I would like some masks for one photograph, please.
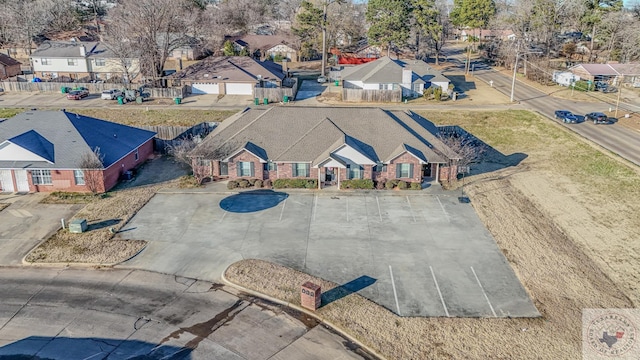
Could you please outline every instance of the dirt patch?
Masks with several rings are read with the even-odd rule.
[[[11,205],[7,203],[0,203],[0,211],[1,211]]]
[[[139,252],[145,245],[147,241],[137,240],[123,240],[115,237],[113,232],[117,232],[139,209],[147,203],[160,187],[159,185],[120,190],[108,193],[106,197],[98,197],[89,203],[75,215],[73,219],[86,219],[89,226],[89,231],[82,233],[71,233],[65,229],[60,230],[30,253],[25,259],[30,262],[41,263],[84,263],[109,264],[124,261]]]
[[[146,108],[100,109],[88,109],[81,108],[77,109],[70,109],[67,111],[131,126],[153,126],[157,125],[166,126],[192,126],[204,122],[217,122],[222,121],[227,118],[236,113],[236,111],[200,110],[178,109],[166,109],[146,110]]]
[[[636,215],[640,210],[640,177],[637,169],[600,152],[583,140],[547,119],[525,111],[485,112],[430,112],[422,114],[436,123],[460,125],[486,143],[507,160],[519,154],[521,159],[516,166],[507,161],[489,167],[502,169],[470,176],[465,181],[465,190],[478,214],[495,239],[542,315],[541,319],[495,319],[401,318],[354,293],[320,309],[318,313],[343,327],[349,333],[391,359],[430,358],[502,359],[537,358],[581,358],[581,311],[586,308],[631,308],[640,302],[640,271],[637,267],[640,257],[640,220]],[[254,260],[247,260],[232,265],[226,274],[228,278],[245,286],[294,303],[299,303],[298,287],[307,280],[318,281],[326,291],[337,285],[276,265]]]

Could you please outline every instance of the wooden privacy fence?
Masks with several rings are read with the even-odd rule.
[[[264,98],[268,98],[269,102],[280,102],[284,100],[284,96],[288,96],[289,101],[293,101],[297,92],[297,79],[288,79],[287,87],[277,88],[267,88],[255,87],[253,92],[254,98],[258,98],[261,103]]]
[[[185,126],[138,126],[138,128],[155,132],[157,133],[154,139],[154,151],[164,154],[168,153],[168,147],[178,145],[186,139],[195,138],[203,139],[219,124],[216,122],[204,122],[191,127]]]
[[[402,90],[372,90],[354,89],[344,88],[342,93],[342,97],[343,101],[362,102],[402,102]]]
[[[9,92],[37,92],[60,93],[62,87],[72,88],[79,87],[85,87],[92,93],[99,93],[105,90],[112,89],[121,89],[123,84],[107,83],[76,83],[54,82],[27,82],[1,81],[0,87]],[[152,98],[173,98],[186,96],[186,86],[177,88],[157,88],[145,87],[143,93],[149,93]]]

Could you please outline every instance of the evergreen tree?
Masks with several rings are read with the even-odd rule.
[[[366,13],[366,18],[370,25],[368,32],[368,38],[371,43],[386,46],[389,55],[392,44],[398,47],[404,46],[409,36],[409,28],[411,9],[411,0],[369,0]]]

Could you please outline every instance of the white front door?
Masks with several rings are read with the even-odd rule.
[[[10,170],[0,170],[0,190],[3,192],[13,192],[15,191],[13,183],[12,171]]]
[[[27,175],[27,171],[25,170],[14,170],[18,192],[28,192],[30,191],[29,186]]]

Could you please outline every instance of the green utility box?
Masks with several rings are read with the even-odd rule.
[[[69,224],[69,231],[72,233],[82,233],[87,230],[87,223],[86,219],[73,219]]]

